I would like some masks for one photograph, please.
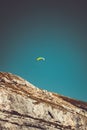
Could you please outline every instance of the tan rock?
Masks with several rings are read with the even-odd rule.
[[[42,90],[36,87],[27,81],[18,76],[8,73],[0,72],[0,130],[87,130],[87,103],[59,95],[54,93],[48,92],[46,90]]]

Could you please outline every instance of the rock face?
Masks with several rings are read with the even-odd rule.
[[[33,85],[20,77],[13,75],[10,73],[6,73],[0,72],[0,130],[87,130],[87,104],[86,102],[78,101],[77,100],[62,96],[54,93],[48,92],[46,90],[42,90],[38,88],[37,88]]]

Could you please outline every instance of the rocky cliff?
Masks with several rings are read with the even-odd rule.
[[[87,130],[87,103],[59,95],[55,93],[47,92],[46,90],[42,90],[36,87],[30,83],[18,76],[8,73],[0,72],[0,130]]]

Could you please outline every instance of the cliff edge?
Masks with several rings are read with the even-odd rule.
[[[87,130],[87,103],[82,101],[80,101],[73,99],[54,93],[49,92],[45,90],[41,90],[22,78],[13,74],[4,72],[0,72],[0,130]]]

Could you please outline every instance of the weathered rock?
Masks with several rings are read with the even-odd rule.
[[[25,80],[15,75],[13,75],[10,73],[6,73],[0,72],[0,130],[87,130],[87,104],[86,102],[78,101],[77,100],[62,96],[54,93],[48,92],[46,90],[42,90],[38,88],[37,88],[33,85]]]

